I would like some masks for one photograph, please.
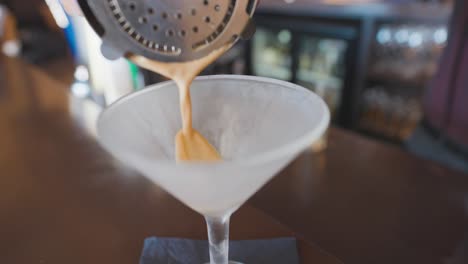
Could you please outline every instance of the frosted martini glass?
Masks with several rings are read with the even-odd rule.
[[[213,144],[225,160],[217,163],[198,163],[194,162],[179,164],[175,162],[175,146],[174,137],[181,127],[178,90],[173,82],[165,82],[127,96],[108,107],[102,114],[98,122],[98,134],[101,144],[118,159],[136,169],[185,204],[205,217],[208,228],[211,264],[228,264],[229,218],[245,201],[299,154],[321,137],[328,127],[330,118],[329,110],[321,98],[304,88],[287,82],[267,78],[229,75],[198,77],[192,85],[193,126]]]

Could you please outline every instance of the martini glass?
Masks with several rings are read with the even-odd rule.
[[[224,160],[220,162],[202,163],[196,162],[176,163],[174,137],[181,127],[178,90],[174,82],[165,82],[127,96],[113,104],[103,112],[98,121],[98,134],[100,143],[118,159],[137,170],[185,204],[205,217],[207,223],[211,264],[228,264],[229,221],[231,214],[235,211],[262,186],[299,154],[321,137],[328,127],[330,116],[328,108],[321,98],[304,88],[287,82],[267,78],[229,75],[198,77],[191,86],[193,113],[193,126],[213,144],[220,153]]]

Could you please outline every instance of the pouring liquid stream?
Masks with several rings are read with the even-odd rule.
[[[218,161],[222,159],[220,155],[214,147],[197,131],[192,126],[192,110],[190,92],[190,85],[199,73],[223,54],[232,46],[228,44],[204,57],[193,61],[178,63],[168,63],[151,60],[141,56],[133,55],[128,58],[140,66],[149,70],[160,74],[175,81],[179,89],[179,94],[180,108],[182,120],[182,128],[177,134],[175,138],[176,152],[176,159],[178,162],[189,161]]]

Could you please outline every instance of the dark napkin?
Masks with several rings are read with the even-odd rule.
[[[152,237],[146,239],[140,260],[140,264],[201,264],[209,262],[208,241],[173,238],[162,238]],[[245,264],[299,264],[299,260],[295,238],[278,238],[277,239],[234,241],[230,241],[230,260],[241,262]]]

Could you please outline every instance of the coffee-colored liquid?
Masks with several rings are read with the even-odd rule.
[[[223,54],[230,48],[230,45],[226,45],[203,58],[188,62],[178,63],[167,63],[150,60],[144,57],[132,55],[130,59],[142,67],[160,74],[175,81],[179,89],[180,108],[182,119],[182,130],[178,132],[175,138],[176,148],[176,161],[214,161],[221,160],[221,157],[214,147],[198,132],[192,126],[192,110],[190,94],[190,85],[199,73]]]

